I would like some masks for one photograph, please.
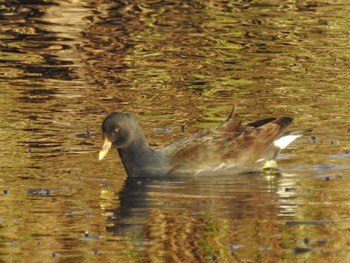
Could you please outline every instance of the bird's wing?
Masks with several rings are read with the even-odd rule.
[[[207,167],[218,166],[222,164],[226,164],[231,166],[246,165],[254,164],[257,160],[262,158],[265,151],[283,132],[293,120],[287,117],[279,118],[270,118],[242,125],[239,119],[230,116],[224,123],[217,127],[203,132],[200,132],[184,138],[169,145],[163,149],[171,161],[174,168],[179,167]]]

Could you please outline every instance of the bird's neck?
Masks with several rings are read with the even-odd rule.
[[[162,158],[159,153],[150,148],[149,144],[146,139],[143,135],[140,135],[126,147],[118,149],[119,154],[124,166],[128,176],[133,177],[143,177],[155,175],[150,171],[154,171],[159,166],[163,167],[165,166],[160,164],[162,164]]]

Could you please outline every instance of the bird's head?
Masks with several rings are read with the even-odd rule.
[[[112,112],[104,120],[102,124],[103,144],[102,148],[99,153],[99,160],[101,160],[105,157],[112,146],[119,149],[127,147],[134,139],[137,130],[139,126],[137,120],[129,113]]]

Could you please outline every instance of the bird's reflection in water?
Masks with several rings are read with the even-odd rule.
[[[106,230],[117,233],[134,233],[142,230],[142,229],[147,223],[147,218],[150,209],[161,208],[166,208],[166,200],[154,196],[157,192],[171,193],[170,189],[171,189],[173,185],[183,185],[189,178],[172,178],[168,177],[160,178],[130,178],[128,177],[125,182],[123,189],[119,192],[115,193],[119,196],[120,203],[119,207],[111,210],[113,216],[109,218],[111,224]]]
[[[246,173],[236,175],[224,174],[217,176],[175,177],[154,178],[146,179],[128,178],[121,192],[115,194],[119,195],[120,206],[111,210],[113,215],[110,219],[107,230],[119,234],[140,232],[155,222],[166,224],[170,222],[175,225],[187,220],[201,224],[211,218],[219,221],[223,219],[229,224],[235,224],[245,222],[255,223],[261,219],[275,220],[281,213],[277,200],[284,197],[278,194],[283,187],[290,186],[291,180],[278,174],[268,175],[261,173]],[[163,221],[159,221],[160,216]]]

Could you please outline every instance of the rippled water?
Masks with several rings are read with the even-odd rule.
[[[0,1],[0,145],[2,152],[0,167],[0,261],[5,262],[333,262],[349,262],[350,170],[350,136],[349,6],[347,1],[190,1],[114,1],[110,0],[64,1],[37,0],[33,1]],[[248,120],[272,116],[293,116],[293,129],[313,128],[313,133],[299,140],[282,154],[279,162],[281,171],[279,175],[253,174],[138,180],[127,179],[121,163],[115,151],[102,162],[97,162],[97,152],[101,145],[100,124],[106,114],[115,110],[132,112],[139,119],[152,146],[160,147],[186,134],[215,125],[225,119],[234,103],[239,105],[239,116]],[[185,133],[179,128],[184,124]]]

